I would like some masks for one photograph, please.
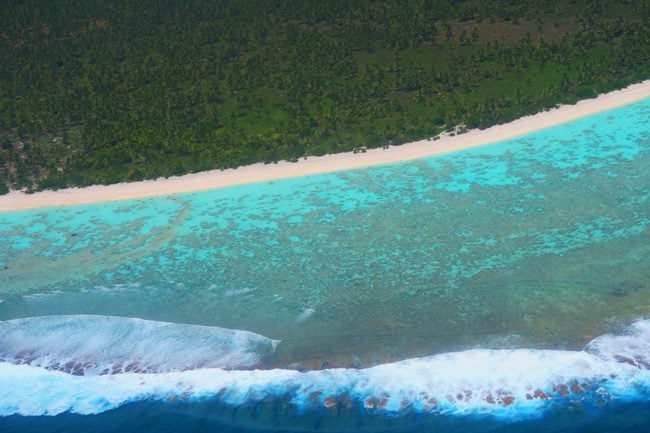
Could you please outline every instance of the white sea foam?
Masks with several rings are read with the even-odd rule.
[[[130,402],[147,400],[164,401],[181,399],[188,401],[213,401],[233,407],[276,399],[287,402],[298,411],[360,409],[382,415],[396,416],[409,412],[425,412],[435,414],[485,414],[508,419],[542,415],[546,409],[556,405],[570,405],[576,402],[606,404],[610,400],[650,400],[650,371],[644,364],[627,361],[647,359],[650,336],[650,321],[637,322],[624,336],[603,336],[593,341],[585,351],[513,350],[471,350],[409,360],[363,369],[332,369],[304,372],[280,369],[268,370],[227,370],[214,368],[155,374],[125,374],[82,377],[32,366],[0,363],[0,415],[52,415],[67,411],[84,414],[99,413]],[[623,351],[623,358],[619,358],[619,349]]]
[[[230,297],[244,294],[249,293],[255,291],[255,289],[253,288],[243,288],[241,289],[234,289],[228,290],[224,292],[224,296]]]
[[[626,330],[625,335],[620,336],[612,335],[605,335],[597,338],[588,344],[586,350],[587,352],[594,353],[604,359],[617,361],[648,370],[650,367],[650,320],[645,320],[636,322]]]
[[[300,322],[302,322],[308,320],[315,312],[315,310],[311,308],[305,308],[299,315],[297,320]]]
[[[79,375],[114,374],[128,372],[158,373],[201,368],[249,368],[261,361],[264,356],[273,352],[277,341],[250,332],[203,326],[177,324],[118,317],[73,315],[69,316],[44,316],[0,322],[0,359],[16,364],[27,364]]]

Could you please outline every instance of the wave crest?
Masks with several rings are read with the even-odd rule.
[[[186,325],[119,317],[80,315],[34,317],[0,322],[0,361],[16,364],[24,364],[84,376],[129,373],[160,373],[205,368],[223,368],[228,369],[253,367],[265,357],[273,352],[278,342],[257,334],[245,331],[195,325]]]
[[[233,408],[249,406],[279,410],[287,416],[361,411],[381,416],[399,416],[409,413],[440,415],[489,415],[502,419],[519,419],[539,416],[552,407],[603,406],[612,401],[650,401],[650,370],[645,362],[650,356],[650,321],[638,321],[622,336],[607,335],[597,338],[582,351],[516,349],[510,350],[470,350],[407,360],[363,369],[331,369],[303,372],[283,369],[263,370],[230,370],[208,368],[179,372],[148,374],[127,373],[108,376],[81,377],[28,365],[0,364],[0,415],[52,415],[67,411],[84,414],[98,413],[136,401],[160,401],[211,402]]]

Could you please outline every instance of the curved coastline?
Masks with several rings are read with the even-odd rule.
[[[384,149],[369,149],[366,153],[353,154],[349,152],[306,158],[294,163],[286,161],[270,164],[259,163],[227,170],[214,170],[174,177],[110,185],[98,185],[80,188],[73,188],[29,194],[19,191],[14,191],[0,197],[0,212],[7,212],[47,207],[85,204],[134,199],[171,194],[183,193],[325,173],[393,163],[458,151],[509,139],[579,119],[583,117],[627,105],[650,97],[650,79],[622,89],[599,95],[595,98],[582,100],[572,105],[565,105],[482,130],[475,129],[456,136],[444,135],[438,141],[422,140]]]

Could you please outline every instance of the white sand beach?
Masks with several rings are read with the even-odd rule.
[[[446,135],[437,140],[423,140],[383,149],[369,149],[366,153],[354,153],[350,152],[303,159],[293,163],[285,161],[271,164],[258,164],[225,170],[216,170],[174,177],[104,186],[99,185],[81,188],[74,188],[28,194],[16,190],[0,197],[0,211],[12,211],[44,207],[83,204],[130,199],[169,194],[181,193],[323,173],[398,162],[462,150],[511,138],[578,119],[582,117],[626,105],[650,97],[650,79],[623,89],[604,94],[592,99],[583,100],[574,105],[564,105],[557,108],[521,118],[509,123],[494,126],[484,130],[472,130],[456,136]]]

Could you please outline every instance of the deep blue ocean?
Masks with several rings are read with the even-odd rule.
[[[0,213],[0,432],[278,432],[301,431],[346,432],[650,432],[650,99],[627,106],[495,144],[426,159],[250,185],[136,200]]]
[[[541,418],[513,423],[504,423],[485,417],[442,418],[410,416],[404,418],[375,420],[360,413],[331,422],[328,416],[315,416],[310,419],[300,419],[295,422],[274,423],[265,420],[265,424],[256,425],[255,408],[246,408],[240,413],[225,413],[209,404],[193,405],[138,403],[118,410],[91,416],[65,414],[54,417],[29,418],[13,416],[2,421],[3,431],[27,433],[92,432],[100,433],[119,432],[129,433],[150,432],[170,433],[183,432],[217,432],[221,433],[256,432],[274,433],[307,431],[348,432],[412,432],[471,433],[476,432],[495,433],[502,432],[523,433],[534,432],[557,433],[573,432],[578,433],[610,433],[615,432],[646,433],[650,424],[650,404],[615,405],[596,412],[559,411]]]

